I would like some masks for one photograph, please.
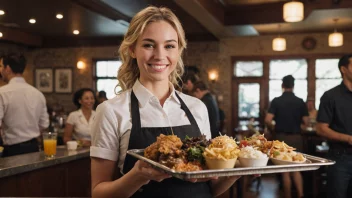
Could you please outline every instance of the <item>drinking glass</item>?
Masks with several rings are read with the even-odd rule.
[[[49,132],[47,133],[43,133],[44,152],[47,158],[51,158],[55,157],[56,153],[57,139],[57,133],[53,132]]]

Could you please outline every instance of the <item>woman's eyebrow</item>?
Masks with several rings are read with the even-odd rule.
[[[141,41],[146,41],[154,43],[156,43],[155,40],[148,38],[146,38]],[[169,39],[171,40],[166,40],[165,43],[174,42],[178,43],[177,42],[177,41],[173,39]]]

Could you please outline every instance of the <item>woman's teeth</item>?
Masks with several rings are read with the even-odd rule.
[[[160,66],[154,65],[150,65],[152,68],[160,70],[160,69],[164,69],[166,66],[167,65]]]

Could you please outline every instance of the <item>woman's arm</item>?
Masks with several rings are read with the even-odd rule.
[[[63,140],[66,145],[66,142],[72,140],[73,126],[74,125],[66,123],[65,129],[64,132],[64,136]]]
[[[216,197],[222,194],[232,186],[240,177],[241,176],[233,176],[231,177],[224,177],[220,178],[217,180],[212,180],[211,182],[212,192],[214,197]]]
[[[113,181],[113,175],[116,166],[116,162],[108,160],[92,157],[91,160],[91,166],[92,188],[92,198],[97,197],[102,198],[106,197],[108,198],[112,197],[121,198],[130,197],[140,188],[151,180],[154,180],[159,182],[166,178],[169,178],[170,176],[164,173],[158,171],[152,168],[146,163],[141,161],[137,161],[135,165],[129,172],[118,179]]]

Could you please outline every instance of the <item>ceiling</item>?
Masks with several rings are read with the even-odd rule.
[[[206,40],[217,40],[237,36],[249,36],[273,34],[320,32],[332,32],[335,27],[340,31],[352,31],[352,0],[303,0],[305,8],[305,20],[295,23],[285,23],[282,17],[283,13],[282,6],[289,0],[29,0],[0,0],[0,10],[6,11],[5,15],[0,16],[0,31],[4,34],[2,41],[7,40],[28,45],[45,47],[52,46],[88,45],[93,43],[100,44],[115,44],[119,43],[127,29],[131,18],[140,10],[149,5],[166,6],[173,10],[183,24],[187,39],[191,41]],[[55,18],[57,13],[62,13],[65,17],[60,20]],[[31,25],[28,21],[32,17],[36,19],[36,23]],[[72,35],[74,29],[81,31],[79,35]],[[334,17],[339,19],[336,25],[333,21]]]

